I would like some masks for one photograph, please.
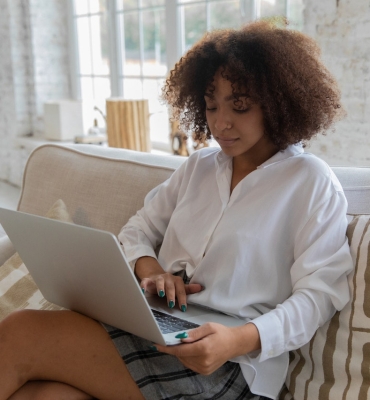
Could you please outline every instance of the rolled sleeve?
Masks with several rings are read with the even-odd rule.
[[[133,269],[137,259],[144,256],[156,257],[155,249],[161,244],[170,219],[177,202],[179,188],[183,179],[183,175],[186,162],[172,174],[170,178],[150,191],[145,198],[143,208],[130,218],[126,225],[122,228],[118,236],[124,252]]]

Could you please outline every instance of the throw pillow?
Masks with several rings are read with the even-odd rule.
[[[290,395],[285,389],[280,398],[285,400],[292,399],[291,395],[297,400],[351,400],[355,399],[366,400],[370,394],[369,390],[370,382],[370,261],[370,215],[358,215],[353,218],[349,224],[347,234],[354,265],[354,271],[348,276],[351,294],[351,300],[343,310],[335,314],[333,318],[318,330],[310,342],[298,350],[291,352],[291,359],[286,382]]]
[[[62,308],[45,300],[17,252],[15,254],[6,261],[0,268],[0,321],[13,311],[23,309],[57,310]],[[66,206],[62,200],[57,200],[45,216],[49,218],[67,222],[74,223],[68,213]]]

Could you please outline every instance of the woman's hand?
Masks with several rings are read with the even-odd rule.
[[[182,339],[182,344],[174,346],[167,346],[155,345],[158,351],[176,356],[186,367],[194,371],[203,375],[208,375],[212,373],[232,358],[252,352],[261,348],[261,345],[258,330],[252,322],[242,326],[230,328],[217,323],[207,323],[188,332],[188,338]]]
[[[166,297],[168,306],[171,308],[175,307],[176,301],[181,311],[185,312],[187,307],[187,300],[186,295],[199,292],[204,288],[199,284],[191,284],[185,285],[181,277],[170,274],[165,272],[156,259],[149,257],[140,257],[135,264],[135,272],[140,280],[140,285],[143,290],[152,294],[158,294],[159,297]]]

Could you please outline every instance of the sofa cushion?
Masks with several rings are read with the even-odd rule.
[[[63,198],[75,223],[95,228],[109,231],[117,235],[122,227],[135,212],[143,206],[145,195],[153,188],[167,179],[173,172],[185,159],[181,157],[163,156],[158,156],[120,149],[111,149],[98,146],[84,146],[71,148],[57,145],[46,145],[37,148],[30,156],[25,169],[23,181],[23,187],[18,210],[38,215],[44,215],[56,199]]]
[[[18,253],[16,253],[0,267],[0,321],[7,316],[10,312],[21,309],[37,309],[50,310],[61,309],[61,307],[55,305],[45,300],[20,257]],[[46,215],[49,218],[67,222],[73,222],[69,215],[63,200],[57,200]]]
[[[15,253],[15,249],[13,245],[7,235],[4,235],[0,237],[0,265],[1,265],[9,258]]]
[[[334,317],[318,330],[310,342],[298,350],[291,353],[291,359],[286,384],[295,400],[308,400],[312,399],[325,400],[338,400],[367,399],[370,381],[370,282],[370,215],[358,215],[353,218],[348,227],[347,233],[354,265],[354,271],[348,276],[351,294],[351,300],[341,312],[337,312]]]

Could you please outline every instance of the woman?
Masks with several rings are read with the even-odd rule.
[[[57,312],[23,311],[11,315],[0,324],[0,398],[130,399],[193,398],[252,399],[277,398],[284,381],[288,364],[288,352],[308,342],[316,330],[348,302],[349,294],[346,276],[353,267],[346,238],[346,201],[340,184],[324,162],[303,151],[302,143],[328,128],[340,115],[339,92],[332,77],[321,63],[317,46],[303,34],[275,27],[266,22],[257,22],[238,30],[216,31],[208,34],[178,62],[166,82],[163,95],[185,127],[192,129],[198,137],[213,137],[222,148],[207,148],[194,153],[168,180],[147,195],[144,206],[121,231],[119,238],[143,290],[165,297],[169,308],[178,307],[186,313],[187,300],[244,318],[247,324],[236,328],[228,328],[218,324],[206,324],[189,332],[178,346],[160,346],[69,311]],[[161,242],[161,249],[157,258],[154,250]]]

